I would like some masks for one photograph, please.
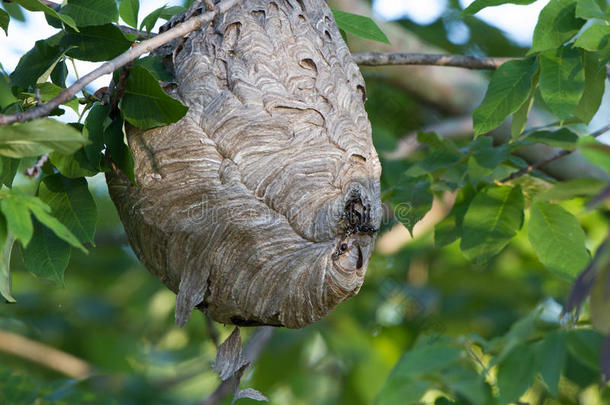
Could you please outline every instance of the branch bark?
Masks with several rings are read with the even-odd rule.
[[[217,5],[213,10],[191,18],[166,31],[136,45],[117,57],[105,63],[96,69],[86,75],[48,102],[30,110],[10,115],[6,115],[0,114],[0,127],[14,123],[30,121],[34,119],[48,116],[55,108],[68,101],[73,97],[87,85],[96,79],[106,74],[110,74],[117,69],[124,66],[144,54],[148,53],[157,48],[175,39],[183,36],[199,28],[213,20],[217,15],[225,12],[242,1],[240,0],[225,0]]]
[[[412,65],[421,66],[447,66],[483,70],[495,70],[505,62],[516,58],[503,58],[481,57],[458,55],[411,53],[401,53],[365,52],[352,55],[357,65],[366,66]]]
[[[0,351],[28,360],[63,374],[72,378],[84,378],[90,375],[92,371],[92,367],[86,362],[70,354],[58,350],[54,348],[13,333],[4,331],[0,331]]]

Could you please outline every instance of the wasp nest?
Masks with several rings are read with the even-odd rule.
[[[173,65],[176,83],[170,93],[190,108],[185,118],[172,125],[145,131],[129,129],[128,139],[135,161],[137,189],[121,174],[111,174],[108,179],[110,194],[117,207],[133,250],[146,267],[177,295],[176,321],[183,326],[196,306],[216,321],[240,325],[269,325],[301,328],[323,317],[339,303],[360,290],[381,218],[379,180],[381,168],[371,138],[371,129],[364,107],[365,93],[363,79],[342,38],[327,4],[322,0],[246,0],[176,45]]]

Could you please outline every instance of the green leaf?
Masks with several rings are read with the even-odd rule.
[[[578,330],[571,330],[567,332],[567,347],[570,353],[580,362],[590,368],[597,371],[599,370],[599,354],[604,338],[599,332],[592,330],[576,329]]]
[[[579,137],[569,129],[564,127],[556,131],[540,131],[534,132],[526,137],[524,144],[541,143],[554,147],[570,150],[575,150]]]
[[[125,86],[125,92],[120,104],[121,110],[126,121],[135,126],[142,129],[148,129],[173,123],[181,119],[189,109],[179,101],[171,97],[165,93],[154,76],[141,66],[134,66],[131,70]]]
[[[598,18],[596,19],[606,20],[610,19],[610,7],[606,0],[578,0],[575,13],[577,17],[585,19],[591,19]]]
[[[20,159],[11,158],[4,156],[0,156],[0,184],[3,184],[8,187],[11,188],[15,176],[19,167]]]
[[[591,26],[579,36],[574,44],[574,46],[593,52],[597,52],[602,62],[597,66],[605,65],[610,59],[610,26],[608,25],[595,24]]]
[[[501,251],[515,235],[522,226],[523,222],[524,198],[520,187],[492,187],[478,193],[471,202],[464,218],[462,239],[460,247],[467,258],[481,264],[486,262]]]
[[[592,163],[610,172],[610,146],[601,143],[597,141],[598,140],[591,136],[587,136],[579,139],[578,145],[582,154]]]
[[[534,350],[532,346],[527,344],[522,344],[515,347],[498,366],[497,381],[499,392],[499,404],[505,404],[512,403],[518,400],[532,384],[536,373],[536,358]]]
[[[123,120],[117,117],[104,131],[104,141],[107,146],[110,157],[120,170],[128,177],[132,184],[137,185],[135,180],[133,156],[130,149],[126,144],[124,140],[123,124]]]
[[[468,186],[460,190],[449,216],[435,227],[435,247],[439,248],[454,242],[461,237],[463,221],[464,217],[471,202],[475,195],[474,189],[470,186]]]
[[[564,368],[566,360],[566,344],[565,333],[561,330],[556,330],[547,334],[541,342],[537,346],[537,367],[540,371],[543,380],[549,391],[553,397],[557,397],[560,377]]]
[[[585,84],[585,77],[584,66],[582,60],[582,56],[579,50],[566,46],[555,50],[551,50],[544,52],[540,55],[540,63],[541,69],[539,85],[542,97],[547,105],[556,116],[563,120],[569,117],[579,103],[583,95]]]
[[[61,174],[69,178],[76,178],[93,176],[99,172],[99,168],[95,168],[89,161],[84,149],[83,147],[73,154],[67,155],[55,152],[50,152],[49,159]]]
[[[537,69],[537,64],[535,58],[529,58],[522,60],[515,60],[506,62],[493,74],[484,99],[480,106],[473,113],[473,120],[475,135],[484,134],[499,126],[507,116],[517,111],[527,101],[533,86],[533,79]]]
[[[539,80],[539,69],[538,69],[532,79],[532,84],[531,88],[530,93],[526,101],[513,115],[511,126],[511,135],[514,139],[522,134],[526,126],[530,111],[534,103],[535,95]]]
[[[5,31],[5,35],[8,36],[8,27],[10,22],[10,18],[9,14],[5,11],[1,9],[0,10],[0,28],[1,28]]]
[[[11,82],[13,86],[18,86],[25,89],[36,84],[39,78],[42,76],[60,59],[64,52],[58,47],[53,45],[51,41],[47,40],[41,40],[36,42],[33,48],[21,57],[14,72],[11,75]]]
[[[384,43],[391,44],[387,37],[383,32],[371,18],[337,10],[332,10],[337,26],[341,29],[347,32],[355,35],[359,37]]]
[[[531,206],[531,214],[529,222],[528,237],[531,245],[539,260],[552,272],[570,281],[574,279],[587,264],[590,259],[585,246],[585,234],[577,219],[570,213],[560,206],[555,204],[535,200]]]
[[[104,123],[108,116],[110,109],[110,105],[102,105],[98,102],[94,103],[94,104],[86,118],[83,130],[84,135],[91,143],[83,147],[83,149],[89,163],[93,167],[97,170],[100,170],[102,156],[101,152],[104,148]]]
[[[39,91],[40,98],[44,103],[58,96],[60,92],[64,90],[63,88],[59,86],[49,82],[36,84],[36,87]],[[70,107],[77,115],[79,112],[79,101],[74,97],[63,105]]]
[[[5,74],[0,74],[0,111],[12,104],[20,101],[13,95],[9,81],[8,76],[4,75]]]
[[[51,208],[38,198],[32,197],[26,200],[26,204],[38,221],[54,232],[56,236],[73,246],[78,248],[85,253],[89,253],[88,252],[76,237],[72,234],[68,228],[64,225],[55,217],[50,214]]]
[[[75,22],[77,26],[82,27],[87,26],[102,25],[117,22],[118,18],[118,11],[116,5],[115,0],[67,0],[67,4],[60,9],[59,14],[65,16],[70,16]]]
[[[72,154],[86,143],[81,133],[77,130],[70,126],[48,118],[42,119],[38,119],[21,124],[16,124],[0,127],[0,155],[16,158],[36,156],[55,151],[65,154]]]
[[[97,219],[97,210],[96,205],[89,191],[87,182],[84,178],[70,179],[59,174],[55,174],[44,178],[40,185],[39,192],[39,198],[51,208],[51,213],[74,234],[79,241],[93,243]]]
[[[43,4],[38,0],[13,0],[11,1],[20,5],[29,11],[37,12],[38,11],[42,11],[47,15],[58,19],[65,23],[68,26],[77,31],[78,31],[76,24],[73,19],[69,16],[65,15],[61,15],[51,8]]]
[[[582,97],[573,112],[574,116],[580,119],[585,123],[588,124],[597,112],[601,104],[605,89],[606,70],[605,66],[599,64],[596,56],[588,51],[584,51],[585,86]]]
[[[65,58],[57,63],[51,73],[50,76],[52,83],[62,88],[66,88],[66,79],[68,74],[68,70],[65,62]]]
[[[41,278],[54,281],[64,285],[64,273],[70,258],[70,245],[55,235],[51,230],[44,226],[39,222],[35,220],[35,233],[30,243],[24,250],[23,254],[25,266],[27,270]]]
[[[504,4],[508,4],[527,5],[533,3],[538,0],[474,0],[463,12],[463,14],[468,15],[474,15],[479,11],[487,7],[496,6]]]
[[[6,219],[9,232],[25,246],[29,243],[33,233],[33,226],[29,210],[27,206],[23,204],[19,198],[15,198],[15,194],[5,194],[1,197],[0,204],[0,208]]]
[[[120,17],[125,21],[125,23],[134,28],[138,28],[137,27],[139,8],[139,0],[121,0],[119,8]]]
[[[133,66],[142,66],[150,73],[159,81],[164,81],[168,82],[174,80],[174,78],[163,63],[163,58],[159,56],[148,56],[134,61]]]
[[[116,25],[112,24],[105,25],[82,27],[80,32],[67,32],[62,35],[60,41],[60,45],[65,49],[72,47],[66,54],[71,57],[82,60],[95,62],[100,61],[106,61],[119,55],[125,51],[130,47],[132,42],[127,39]]]
[[[161,14],[163,13],[167,6],[165,5],[153,11],[148,15],[144,18],[140,26],[140,31],[144,26],[149,34],[154,27]]]
[[[414,226],[419,222],[432,207],[433,195],[430,189],[430,182],[424,177],[420,177],[416,178],[408,177],[405,181],[400,184],[394,193],[391,198],[393,205],[394,213],[396,217],[409,231],[412,234]]]
[[[598,194],[603,188],[607,186],[607,182],[601,180],[590,178],[583,178],[559,182],[553,186],[535,197],[536,201],[561,201],[570,200],[577,197],[586,196],[593,196]]]
[[[4,215],[0,214],[0,294],[7,302],[12,303],[17,301],[11,296],[11,284],[10,265],[11,253],[15,238],[8,234],[8,227]]]
[[[586,21],[575,16],[576,4],[575,0],[551,0],[544,8],[541,12],[536,26],[534,31],[532,47],[528,53],[541,52],[560,47],[577,33]]]
[[[184,11],[186,11],[186,8],[181,6],[173,6],[169,7],[166,7],[161,13],[159,17],[159,18],[167,20],[169,20],[176,15]]]

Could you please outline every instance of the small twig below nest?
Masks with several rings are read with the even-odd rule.
[[[27,168],[24,172],[25,175],[31,179],[36,178],[38,175],[43,165],[47,162],[49,158],[49,154],[48,153],[41,156],[41,157],[36,163],[33,167]]]

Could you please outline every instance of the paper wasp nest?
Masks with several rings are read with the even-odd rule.
[[[321,318],[342,301],[360,291],[381,218],[379,180],[381,168],[371,138],[371,129],[364,107],[364,81],[341,36],[328,5],[322,0],[244,0],[243,5],[234,7],[206,27],[189,35],[175,55],[175,90],[169,92],[190,108],[186,116],[176,124],[145,131],[131,129],[127,137],[134,156],[138,189],[121,174],[109,175],[109,188],[135,253],[151,272],[177,294],[176,319],[182,326],[196,306],[216,321],[241,325],[269,325],[301,328]]]

